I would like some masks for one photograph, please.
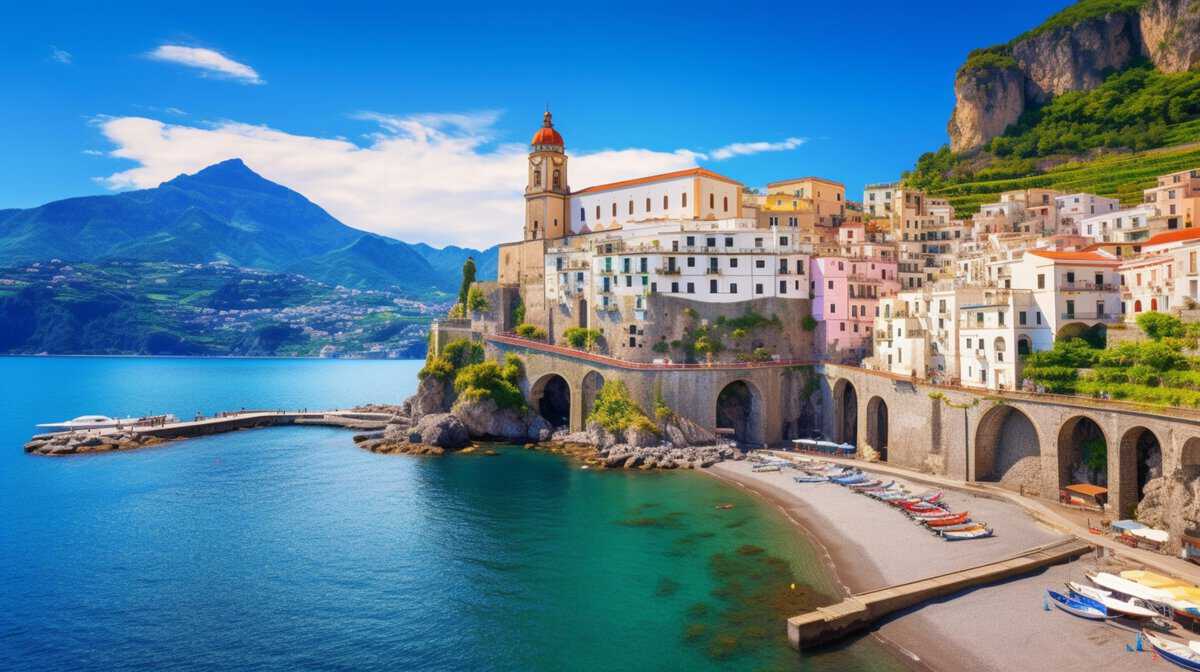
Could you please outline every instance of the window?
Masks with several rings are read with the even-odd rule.
[[[754,247],[757,248],[762,248],[763,246],[763,238],[761,237],[756,237],[754,240]]]
[[[1066,283],[1071,284],[1075,282],[1075,272],[1066,272]]]
[[[716,247],[716,237],[706,237],[706,246],[711,248],[712,247]]]
[[[648,260],[645,256],[639,259],[639,271],[642,273],[647,273],[648,267]]]
[[[730,248],[728,247],[733,247],[734,242],[734,238],[730,236],[726,236],[724,239],[724,243],[725,247]]]
[[[553,188],[559,189],[561,185],[561,173],[559,169],[555,169],[553,172]]]
[[[718,293],[718,281],[713,278],[710,282],[710,290],[709,288],[710,293],[714,294]]]
[[[650,212],[651,208],[651,199],[646,197],[645,202],[645,210],[646,212]]]
[[[738,258],[734,257],[730,257],[729,262],[730,269],[731,268],[737,268],[738,266]]]
[[[632,276],[628,275],[624,277],[626,281],[625,283],[626,287],[631,287],[632,285]]]
[[[681,206],[685,208],[687,207],[687,194],[688,193],[684,192],[681,195]]]
[[[679,291],[679,283],[677,282],[672,282],[671,285],[671,292],[674,293],[678,293]]]
[[[1000,326],[1005,326],[1005,312],[1001,311],[998,314],[998,322]]]
[[[731,294],[736,294],[738,290],[737,289],[737,284],[735,283],[730,283],[730,288],[729,290]]]
[[[827,288],[830,290],[834,289],[833,288],[833,284],[834,284],[832,280],[828,280],[827,283]]]
[[[787,236],[782,236],[780,239],[780,245],[785,246],[789,245],[788,244],[788,240]]]
[[[622,273],[630,273],[631,269],[631,263],[630,258],[626,257],[622,259]]]
[[[542,182],[540,169],[534,169],[533,182],[534,186],[541,186]]]
[[[760,295],[764,293],[764,288],[762,283],[756,283],[755,286],[755,294]]]
[[[710,209],[715,209],[715,195],[710,193],[710,206],[709,204]]]
[[[585,222],[586,218],[586,212],[585,208],[580,207],[580,220]]]
[[[787,294],[787,284],[785,280],[781,280],[779,283],[779,294]]]
[[[1045,289],[1045,274],[1038,274],[1037,279],[1037,289]]]
[[[709,257],[709,263],[708,268],[713,271],[718,271],[718,257]]]
[[[595,217],[596,221],[599,221],[601,217],[601,209],[599,205],[597,205],[595,209]]]
[[[836,304],[830,304],[830,313],[835,315],[836,311]],[[780,284],[785,286],[785,283],[781,282],[782,283]]]
[[[1041,326],[1042,322],[1042,315],[1040,311],[1035,312],[1036,324]]]
[[[628,203],[628,214],[632,215],[633,213],[634,215],[634,203],[631,199]]]
[[[726,213],[729,209],[729,205],[728,198],[727,196],[723,198],[723,209]]]
[[[617,207],[614,201],[611,208],[612,212],[612,216],[615,218],[617,215]]]
[[[779,273],[784,274],[788,273],[788,260],[785,258],[781,258],[779,261]]]
[[[690,247],[695,245],[695,237],[693,236],[687,236],[686,239],[686,245]]]
[[[1019,325],[1023,326],[1027,324],[1027,315],[1025,311],[1020,311],[1018,314]]]
[[[839,331],[844,332],[845,330],[845,326],[846,326],[844,322],[840,322],[842,323],[839,323]]]
[[[694,287],[694,283],[692,282],[688,282],[687,285],[687,294],[692,294],[695,292]]]
[[[695,267],[695,257],[687,257],[687,267],[692,268],[690,267]]]

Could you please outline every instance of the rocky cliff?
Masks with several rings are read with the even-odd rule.
[[[1028,106],[1044,103],[1058,93],[1095,88],[1112,72],[1120,70],[1145,57],[1164,73],[1183,72],[1200,64],[1200,7],[1191,0],[1146,0],[1140,7],[1092,16],[1068,24],[1053,16],[1047,23],[1004,45],[974,52],[959,70],[955,80],[956,104],[948,126],[953,151],[975,149],[999,134],[1018,119]]]

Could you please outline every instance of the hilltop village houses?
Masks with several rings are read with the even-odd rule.
[[[564,140],[547,112],[531,143],[527,168],[523,240],[500,246],[495,318],[472,326],[496,333],[516,330],[515,310],[550,343],[565,344],[569,330],[591,330],[608,357],[644,364],[765,359],[849,363],[910,378],[983,389],[1032,389],[1021,373],[1022,354],[1051,348],[1057,339],[1100,334],[1147,311],[1169,311],[1192,306],[1200,297],[1200,228],[1193,228],[1200,198],[1200,169],[1165,175],[1132,208],[1100,195],[1031,189],[1007,192],[969,217],[958,217],[949,203],[897,182],[867,185],[860,203],[848,200],[842,183],[816,176],[773,180],[761,192],[703,167],[572,189]],[[718,332],[721,324],[738,324],[741,328]],[[709,336],[708,347],[698,347],[700,336]]]

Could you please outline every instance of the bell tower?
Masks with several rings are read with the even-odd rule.
[[[567,206],[570,191],[567,180],[567,158],[565,154],[563,138],[553,127],[551,112],[547,110],[544,114],[542,126],[533,137],[529,156],[527,186],[525,191],[526,211],[523,240],[552,239],[561,238],[570,233]]]

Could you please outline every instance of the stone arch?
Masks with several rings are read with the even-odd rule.
[[[866,443],[879,453],[880,461],[887,461],[887,456],[889,424],[889,410],[885,401],[880,396],[873,396],[868,402],[866,409],[867,432]]]
[[[763,397],[757,386],[747,380],[737,379],[727,383],[721,388],[714,401],[717,430],[723,430],[740,444],[749,444],[757,447],[764,445],[764,407]]]
[[[833,390],[833,414],[832,441],[839,443],[846,443],[857,446],[857,424],[858,408],[857,393],[854,385],[845,379],[839,379],[835,384]]]
[[[1134,301],[1134,313],[1138,313],[1142,312],[1142,303],[1140,299]]]
[[[1182,479],[1185,484],[1190,483],[1200,477],[1200,436],[1188,438],[1184,443],[1181,451],[1180,462],[1181,473]]]
[[[585,425],[591,412],[598,394],[605,381],[602,375],[597,370],[590,370],[583,378],[581,384],[581,405],[582,413],[581,417]]]
[[[1115,476],[1110,473],[1109,481],[1119,483],[1116,513],[1118,517],[1133,516],[1136,512],[1136,508],[1143,496],[1146,484],[1152,479],[1162,475],[1163,461],[1163,451],[1162,444],[1154,432],[1143,426],[1135,426],[1125,432],[1119,445],[1119,453],[1116,465],[1118,472]]]
[[[538,378],[530,388],[530,405],[552,425],[556,427],[564,427],[569,426],[571,413],[571,391],[569,385],[564,377],[556,373],[549,373]]]
[[[1030,494],[1042,494],[1042,473],[1040,443],[1035,426],[1025,413],[1007,404],[1000,404],[989,409],[980,420],[975,432],[974,455],[974,466],[969,472],[974,480],[998,482],[1001,486],[1016,490],[1020,488]]]
[[[1056,333],[1056,340],[1075,338],[1082,338],[1095,348],[1103,348],[1106,344],[1107,328],[1102,322],[1090,326],[1082,322],[1071,322],[1061,326]]]
[[[1060,486],[1076,483],[1089,483],[1099,485],[1108,485],[1107,466],[1107,454],[1109,442],[1099,423],[1085,414],[1069,418],[1060,428],[1057,439],[1058,479]]]

